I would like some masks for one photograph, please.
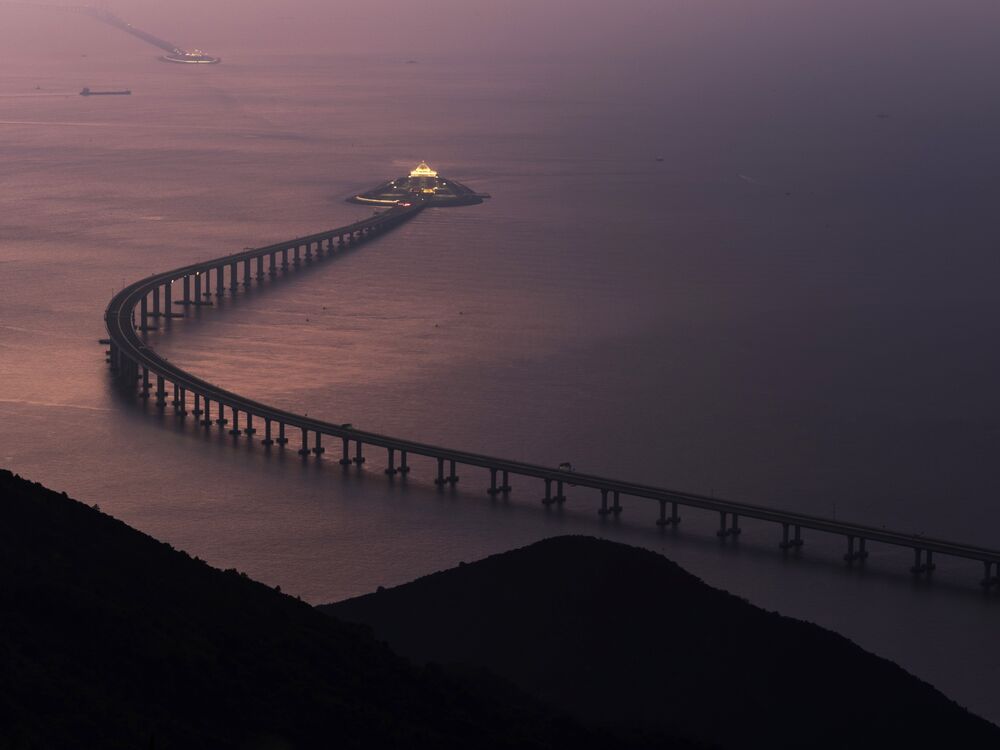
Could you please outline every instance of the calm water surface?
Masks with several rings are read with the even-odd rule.
[[[800,559],[782,559],[777,529],[747,521],[738,544],[719,545],[712,516],[688,512],[679,532],[657,532],[652,507],[629,501],[620,521],[601,523],[594,495],[575,489],[563,510],[542,510],[539,487],[521,480],[507,503],[485,496],[486,477],[467,470],[456,491],[437,492],[429,465],[416,460],[408,480],[386,481],[383,455],[371,453],[363,471],[283,454],[167,418],[113,391],[103,360],[103,307],[114,290],[144,274],[356,220],[369,212],[343,199],[427,159],[443,173],[494,195],[484,206],[431,211],[364,248],[200,312],[150,336],[158,351],[203,377],[276,406],[405,437],[686,489],[997,547],[1000,429],[996,228],[998,112],[973,90],[955,91],[948,78],[898,81],[892,69],[851,72],[867,85],[831,90],[814,69],[810,86],[775,88],[781,66],[759,61],[755,99],[739,70],[698,91],[683,74],[590,60],[539,65],[434,58],[411,66],[390,57],[229,53],[223,66],[192,70],[163,65],[130,40],[101,36],[96,35],[0,74],[0,464],[69,494],[221,567],[235,567],[314,603],[341,599],[555,534],[594,533],[661,551],[710,582],[763,606],[828,626],[906,667],[975,711],[999,721],[998,598],[978,591],[979,565],[941,559],[933,586],[910,580],[908,554],[876,546],[865,570],[843,568],[839,541],[810,536]],[[74,94],[82,86],[131,86],[133,97],[85,99]]]

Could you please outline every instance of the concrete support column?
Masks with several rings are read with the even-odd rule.
[[[298,454],[304,457],[309,455],[310,451],[308,445],[308,432],[305,428],[301,428],[302,439],[301,440],[301,446]]]
[[[294,253],[293,265],[297,266],[301,264],[300,250],[300,246],[296,245],[293,249]]]
[[[225,418],[225,406],[220,400],[218,403],[218,417],[216,420],[216,425],[223,426],[228,424],[228,419]]]
[[[264,267],[263,256],[256,256],[256,278],[258,281],[264,278]]]
[[[315,446],[313,449],[313,453],[318,456],[322,455],[325,451],[325,449],[322,445],[322,433],[316,431],[315,440]]]
[[[543,499],[542,498],[542,503],[547,506],[552,504],[553,500],[551,493],[551,488],[552,480],[547,478],[544,480],[545,488],[545,495]]]
[[[434,479],[436,485],[440,486],[444,485],[445,481],[444,472],[444,459],[438,457],[437,462],[437,476],[435,480]]]
[[[152,291],[152,316],[158,319],[161,315],[160,304],[160,287],[158,284]]]
[[[395,449],[390,447],[387,450],[387,467],[385,470],[385,475],[394,476],[397,474],[397,470],[395,466]]]
[[[177,412],[179,416],[184,417],[188,414],[186,407],[186,390],[183,388],[179,388],[179,401],[178,405]]]
[[[162,375],[157,374],[156,407],[161,410],[165,409],[166,403],[165,381]]]
[[[147,367],[143,366],[142,369],[142,387],[141,385],[142,395],[141,393],[143,399],[147,399],[149,396],[150,386],[149,375],[149,371]]]
[[[172,317],[172,289],[173,279],[164,284],[164,314],[168,319]]]
[[[235,261],[230,264],[230,292],[234,297],[237,292],[239,284],[238,277],[238,262]]]
[[[283,248],[281,252],[282,254],[282,270],[287,269],[288,265],[289,265],[288,260],[288,248]]]
[[[598,515],[605,517],[610,514],[610,509],[608,507],[608,489],[601,489],[601,506],[598,510]],[[661,501],[661,518],[663,514],[664,501]]]
[[[229,434],[235,437],[241,435],[241,430],[239,426],[239,412],[235,406],[232,406],[232,427],[229,431]]]
[[[215,268],[216,280],[216,298],[223,298],[225,290],[224,281],[225,272],[224,271],[225,267],[221,265]]]
[[[175,381],[172,385],[173,397],[171,403],[174,407],[176,412],[179,406],[179,392],[180,390],[178,385]]]
[[[352,464],[351,460],[349,456],[349,439],[345,437],[342,437],[342,457],[339,462],[342,465],[346,466]]]
[[[490,487],[487,491],[487,494],[494,497],[500,492],[497,486],[497,475],[498,469],[490,467]]]
[[[183,278],[183,305],[186,307],[191,304],[190,291],[190,276],[186,274]]]
[[[201,304],[202,297],[201,288],[202,287],[201,282],[202,281],[200,272],[196,272],[194,278],[194,298],[195,304]]]
[[[363,443],[359,439],[356,443],[356,450],[354,459],[354,463],[359,466],[365,463],[365,458],[363,455]]]
[[[194,395],[194,407],[192,413],[195,417],[199,417],[204,413],[200,406],[200,394],[196,392]]]
[[[140,330],[144,332],[148,331],[147,319],[148,315],[147,304],[147,297],[143,296],[140,302]]]
[[[407,463],[407,451],[403,450],[405,451],[401,451],[401,461],[399,469],[399,473],[403,474],[404,476],[409,473],[410,469]]]
[[[268,275],[273,278],[277,273],[277,267],[276,252],[274,252],[269,254],[269,264]]]
[[[247,421],[247,425],[243,432],[249,437],[253,435],[257,432],[253,426],[253,412],[246,412]]]
[[[509,483],[509,474],[507,470],[502,471],[502,480],[501,489],[502,493],[506,495],[510,493],[512,488]]]
[[[243,286],[248,289],[251,285],[251,259],[248,258],[244,260],[244,275]]]
[[[283,446],[288,443],[288,439],[285,435],[285,425],[283,422],[279,422],[279,436],[276,441],[279,446]]]
[[[449,475],[447,480],[451,485],[455,485],[460,480],[456,473],[456,463],[453,459],[449,461],[450,469]]]
[[[616,516],[620,515],[623,509],[620,503],[620,498],[619,491],[613,491],[613,504],[611,509],[613,514]]]
[[[206,429],[210,427],[212,423],[211,414],[211,403],[210,399],[206,396],[204,400],[205,407],[203,420],[202,418],[201,423]],[[220,407],[221,410],[221,404]]]
[[[716,533],[718,537],[723,538],[727,536],[727,528],[726,524],[727,518],[727,512],[720,512],[720,526]]]
[[[265,435],[262,441],[261,441],[264,446],[270,447],[274,442],[271,436],[271,421],[269,418],[265,418]]]

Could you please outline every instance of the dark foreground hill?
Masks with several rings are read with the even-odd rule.
[[[555,715],[509,685],[484,674],[452,674],[436,668],[413,667],[357,626],[344,624],[233,571],[221,572],[86,506],[0,470],[0,748],[350,748],[624,748],[625,743]]]
[[[899,667],[818,626],[769,613],[707,585],[663,557],[652,552],[586,537],[559,537],[430,576],[405,585],[322,608],[342,619],[368,624],[397,651],[420,662],[482,665],[550,704],[568,710],[588,724],[654,728],[734,747],[872,748],[907,747],[1000,748],[1000,730],[969,713]]]

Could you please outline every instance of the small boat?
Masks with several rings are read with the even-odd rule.
[[[131,90],[105,91],[96,91],[92,90],[88,87],[84,87],[80,92],[80,96],[101,96],[112,95],[116,96],[125,95],[131,95]]]

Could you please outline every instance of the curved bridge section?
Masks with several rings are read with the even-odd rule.
[[[284,411],[231,392],[197,377],[162,358],[146,344],[142,335],[162,318],[173,317],[175,305],[187,311],[191,306],[210,304],[208,297],[233,295],[269,277],[290,273],[302,264],[336,254],[342,248],[366,242],[418,215],[428,205],[418,199],[355,223],[286,242],[240,252],[150,276],[124,288],[112,298],[105,312],[111,370],[124,387],[146,399],[153,398],[161,411],[171,406],[178,417],[194,416],[204,428],[230,425],[229,434],[254,439],[260,426],[263,446],[285,448],[292,433],[303,457],[325,453],[324,441],[340,443],[341,465],[364,464],[366,448],[386,451],[386,475],[408,474],[410,456],[422,456],[437,462],[436,485],[456,485],[458,467],[474,467],[489,475],[488,495],[509,495],[511,475],[536,479],[544,489],[544,505],[565,503],[564,487],[571,486],[593,491],[601,517],[621,514],[623,496],[659,503],[659,527],[677,526],[680,506],[718,514],[718,536],[723,540],[740,534],[739,518],[751,518],[777,525],[781,531],[779,547],[787,553],[804,545],[804,529],[842,536],[846,541],[845,559],[849,564],[862,563],[868,555],[867,545],[874,542],[913,550],[913,575],[928,575],[934,568],[934,554],[979,561],[983,570],[982,587],[1000,585],[1000,550],[888,530],[593,475],[441,447],[357,429]]]

